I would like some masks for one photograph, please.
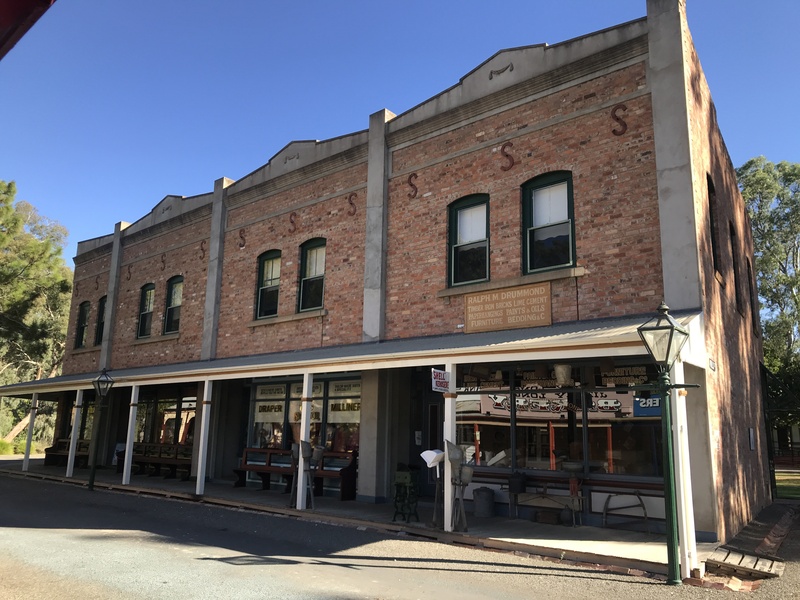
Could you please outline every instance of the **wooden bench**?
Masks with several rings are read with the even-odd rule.
[[[272,473],[288,476],[287,486],[291,486],[297,466],[293,459],[291,450],[264,448],[244,448],[239,467],[234,469],[237,479],[234,483],[234,487],[245,487],[248,472],[257,473],[262,480],[262,490],[270,490]],[[314,484],[314,494],[318,496],[322,495],[324,480],[329,479],[339,480],[339,500],[354,500],[356,496],[357,468],[357,452],[334,452],[324,451],[320,460],[313,470]]]
[[[234,482],[235,487],[246,487],[246,479],[248,471],[260,475],[263,490],[270,490],[271,473],[275,473],[288,476],[290,482],[296,469],[292,457],[291,450],[269,448],[244,448],[239,467],[234,469],[238,479]]]
[[[152,477],[160,474],[162,465],[168,467],[168,472],[165,478],[176,478],[178,468],[186,472],[186,478],[191,470],[192,454],[192,446],[179,444],[140,443],[134,443],[132,463],[137,465],[139,474],[147,474]]]
[[[66,439],[60,439],[56,440],[53,446],[45,449],[45,453],[44,466],[66,466],[68,461],[70,438]],[[75,466],[80,468],[88,466],[90,442],[89,440],[77,440],[75,456]]]

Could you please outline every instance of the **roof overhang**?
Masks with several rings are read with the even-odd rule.
[[[475,363],[497,363],[548,360],[574,360],[594,358],[646,355],[646,350],[636,331],[648,316],[573,322],[537,328],[395,340],[212,360],[110,371],[117,386],[152,385],[213,380],[239,379],[297,375],[305,373],[339,373],[381,369]],[[19,396],[89,389],[99,373],[93,372],[27,382],[0,387],[0,395]],[[698,311],[677,311],[671,315],[697,336],[702,316]]]
[[[0,4],[0,60],[4,57],[50,7],[56,0],[3,0]]]

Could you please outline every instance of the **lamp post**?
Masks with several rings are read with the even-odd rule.
[[[657,310],[659,314],[639,327],[638,332],[648,352],[656,363],[659,371],[659,380],[658,385],[661,395],[663,466],[665,506],[665,517],[668,564],[667,584],[680,586],[678,532],[671,416],[669,371],[680,353],[689,336],[689,332],[668,314],[668,307],[663,301]]]
[[[99,433],[99,427],[106,398],[114,384],[114,380],[109,376],[105,367],[99,376],[93,382],[94,387],[98,401],[93,420],[90,456],[91,465],[88,483],[88,489],[93,491],[97,462],[97,449]]]

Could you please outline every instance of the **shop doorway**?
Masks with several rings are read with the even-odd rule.
[[[422,450],[435,449],[444,450],[443,430],[444,418],[444,399],[442,395],[426,389],[423,393],[422,404]],[[435,493],[436,481],[436,470],[428,468],[424,461],[420,460],[420,495],[433,497]],[[441,471],[443,477],[443,467]]]

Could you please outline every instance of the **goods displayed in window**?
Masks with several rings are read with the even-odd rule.
[[[604,473],[659,477],[662,473],[660,396],[641,389],[625,390],[627,386],[646,384],[656,376],[644,366],[634,365],[605,370],[595,367],[583,368],[592,378],[585,392],[573,383],[581,380],[581,373],[575,368],[564,391],[558,391],[559,383],[554,369],[522,372],[510,388],[507,373],[499,371],[483,379],[465,373],[457,391],[456,407],[457,421],[457,443],[463,448],[468,463],[478,467],[498,469],[533,469],[587,473]]]

